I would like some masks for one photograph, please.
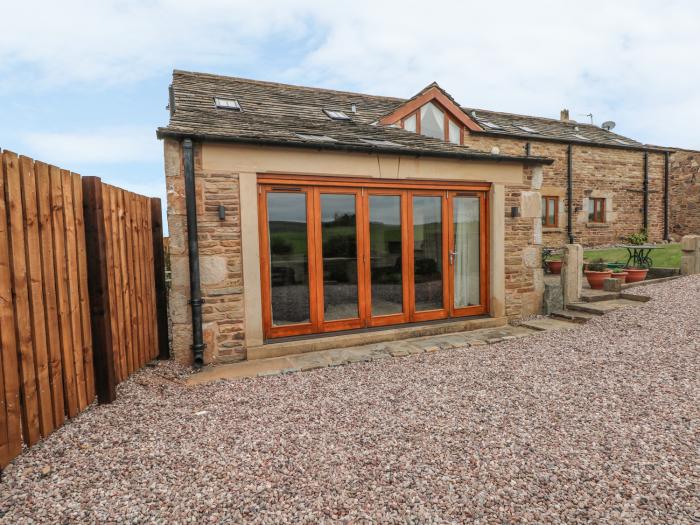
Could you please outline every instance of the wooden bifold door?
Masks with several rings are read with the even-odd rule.
[[[259,180],[259,212],[263,323],[265,338],[271,338],[338,331],[482,314],[488,310],[487,184],[444,184],[422,181],[392,182],[355,179],[297,178],[260,175]]]

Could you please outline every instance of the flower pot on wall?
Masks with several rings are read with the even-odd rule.
[[[645,280],[649,269],[628,268],[626,270],[627,274],[627,282],[630,283],[635,282],[639,282]]]
[[[604,280],[610,278],[612,275],[612,271],[592,271],[588,270],[584,272],[584,273],[591,288],[600,290],[603,289],[603,284]]]
[[[548,269],[551,274],[561,274],[561,271],[563,262],[562,261],[550,260],[552,261],[547,261],[547,265]]]

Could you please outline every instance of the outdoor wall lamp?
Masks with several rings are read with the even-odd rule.
[[[520,208],[516,206],[512,207],[511,208],[511,217],[514,218],[520,217]]]
[[[226,213],[225,206],[223,205],[219,205],[218,210],[219,221],[220,220],[222,221],[225,220]]]

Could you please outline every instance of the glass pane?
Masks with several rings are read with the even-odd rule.
[[[455,197],[453,205],[454,235],[454,251],[453,255],[454,277],[454,304],[456,308],[480,304],[480,231],[479,227],[480,217],[480,200],[476,197]]]
[[[588,219],[589,222],[595,222],[595,203],[594,199],[589,199],[588,204],[588,210],[589,214]]]
[[[344,319],[358,318],[357,244],[355,195],[331,194],[321,194],[321,215],[324,294],[324,321]]]
[[[272,324],[276,326],[310,322],[307,240],[306,197],[304,193],[275,193],[268,193],[267,203],[268,217],[268,228],[270,256]]]
[[[401,196],[379,195],[371,195],[369,199],[370,219],[370,255],[372,315],[377,316],[400,313],[403,311],[402,281],[402,246],[401,223]]]
[[[542,197],[542,224],[544,225],[546,224],[547,210],[547,199],[544,197]]]
[[[555,212],[556,208],[556,199],[552,198],[548,199],[548,201],[549,206],[548,209],[548,224],[553,226],[556,222]]]
[[[455,144],[460,144],[460,127],[451,120],[449,120],[449,141]]]
[[[413,196],[414,269],[415,303],[416,311],[443,309],[442,284],[442,218],[441,214],[442,204],[442,198],[437,196]]]
[[[408,131],[415,132],[416,132],[416,115],[414,114],[404,120],[404,129]]]
[[[444,140],[445,135],[444,128],[444,113],[435,105],[431,101],[422,106],[421,109],[421,129],[420,133],[427,136]]]

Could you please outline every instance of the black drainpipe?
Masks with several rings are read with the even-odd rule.
[[[574,244],[573,227],[573,167],[572,148],[572,144],[568,144],[567,151],[567,231],[569,244]]]
[[[643,187],[643,230],[648,233],[648,220],[649,198],[649,184],[648,161],[648,152],[644,151],[644,164]]]
[[[199,369],[203,364],[203,351],[206,346],[203,342],[202,319],[202,303],[200,281],[200,267],[199,263],[195,184],[193,144],[191,139],[184,139],[183,145],[185,192],[187,223],[190,281],[190,300],[192,320],[192,333],[193,341],[192,348],[194,356],[194,366]]]
[[[664,154],[664,188],[663,211],[664,223],[663,238],[666,242],[670,240],[669,235],[669,192],[670,170],[670,152],[666,151]]]

